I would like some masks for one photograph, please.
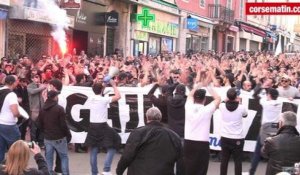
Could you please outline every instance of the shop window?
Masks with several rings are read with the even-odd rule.
[[[202,37],[201,42],[201,51],[208,51],[208,37]]]
[[[186,37],[186,51],[187,53],[191,51],[192,49],[192,36],[189,34],[187,34]]]
[[[173,39],[169,38],[162,38],[161,43],[161,51],[164,52],[172,52],[173,50]]]
[[[193,51],[197,52],[201,51],[201,38],[198,36],[193,36]]]
[[[149,54],[152,55],[158,55],[160,52],[160,38],[156,37],[149,37]]]

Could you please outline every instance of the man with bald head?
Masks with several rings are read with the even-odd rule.
[[[289,111],[281,114],[279,121],[279,129],[276,136],[267,138],[264,145],[262,149],[262,155],[268,158],[268,162],[266,171],[266,175],[273,175],[278,173],[282,171],[283,167],[293,167],[295,163],[300,162],[300,137],[298,132],[296,128],[297,122],[297,117],[295,113]]]
[[[240,94],[244,95],[248,95],[252,96],[253,94],[252,86],[252,82],[248,80],[245,80],[242,84],[242,89],[240,90]]]
[[[131,133],[127,141],[124,152],[118,164],[116,171],[117,175],[122,175],[127,167],[128,167],[127,175],[131,175],[174,175],[174,164],[181,156],[182,149],[181,148],[181,141],[179,137],[176,133],[171,130],[167,128],[160,122],[162,117],[160,110],[156,107],[151,107],[153,108],[148,109],[146,113],[147,125],[136,129]]]

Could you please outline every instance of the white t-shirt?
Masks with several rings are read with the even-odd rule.
[[[232,111],[229,111],[226,107],[225,103],[221,103],[219,107],[220,110],[222,115],[222,121],[221,136],[224,137],[234,139],[240,139],[244,138],[243,133],[243,127],[242,118],[247,115],[247,111],[245,107],[244,106],[239,104],[239,105],[236,110]]]
[[[15,125],[17,122],[17,118],[15,117],[14,116],[10,109],[10,105],[16,104],[19,105],[17,95],[13,92],[9,92],[11,93],[7,94],[4,100],[3,105],[1,109],[0,116],[0,124],[9,125]],[[7,87],[2,87],[0,90],[5,89],[7,89]]]
[[[260,104],[261,104],[263,109],[262,110],[262,124],[269,123],[273,123],[278,122],[282,108],[282,103],[277,100],[268,100],[264,98],[263,98],[261,99],[260,100]]]
[[[205,106],[201,104],[195,104],[193,100],[194,99],[188,98],[185,105],[185,133],[184,137],[186,140],[201,141],[209,141],[209,134],[211,117],[216,109],[216,106],[214,102],[212,102],[209,104]]]
[[[90,123],[103,123],[107,122],[108,118],[108,111],[109,103],[111,103],[112,99],[112,97],[103,97],[99,95],[95,95],[95,96],[90,97],[85,104],[86,105],[90,108]]]

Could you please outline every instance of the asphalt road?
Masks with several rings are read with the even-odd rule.
[[[90,174],[89,153],[76,153],[70,149],[69,154],[69,159],[70,175],[90,175]],[[211,159],[209,164],[208,175],[219,175],[220,171],[220,162],[215,161],[215,159]],[[106,153],[99,153],[98,156],[98,165],[99,173],[101,173],[103,168],[103,162],[105,154]],[[257,175],[261,175],[265,174],[266,164],[266,162],[261,162],[259,165],[257,172]],[[113,174],[116,168],[118,161],[120,158],[121,154],[117,153],[114,158],[112,166],[112,168]],[[228,175],[234,175],[234,164],[232,160],[229,162]],[[245,158],[247,159],[243,162],[243,171],[246,171],[245,172],[249,170],[250,164],[249,159]],[[30,162],[30,166],[33,167],[37,167],[35,162],[31,156]],[[124,175],[126,174],[125,172]]]

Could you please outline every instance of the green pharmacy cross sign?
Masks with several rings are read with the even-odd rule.
[[[149,9],[147,8],[143,8],[142,10],[142,14],[137,14],[137,21],[140,21],[142,23],[142,27],[149,27],[149,22],[152,21],[154,22],[155,20],[155,14],[150,14]]]

